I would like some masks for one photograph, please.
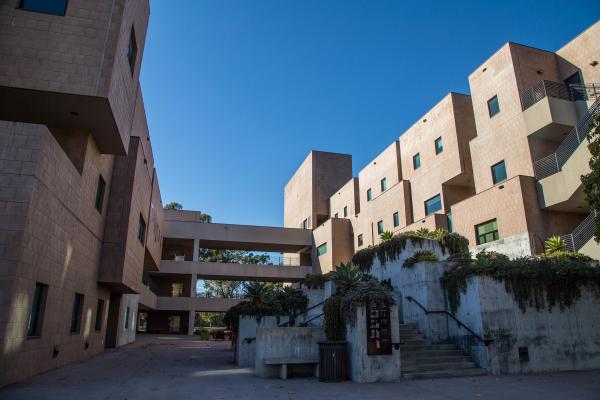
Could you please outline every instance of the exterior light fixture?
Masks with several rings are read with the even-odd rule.
[[[593,67],[597,66],[598,65],[598,61],[595,60],[593,61],[589,64]]]

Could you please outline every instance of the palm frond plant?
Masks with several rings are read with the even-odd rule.
[[[330,273],[329,278],[335,284],[337,292],[343,294],[356,287],[361,280],[362,276],[361,272],[355,266],[350,263],[341,263],[336,269]]]
[[[390,231],[385,231],[380,235],[380,239],[385,242],[391,240],[394,236],[394,234]]]

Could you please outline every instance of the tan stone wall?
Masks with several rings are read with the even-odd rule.
[[[307,218],[310,222],[309,229],[316,227],[316,218],[313,207],[313,162],[312,153],[310,153],[295,172],[286,185],[284,192],[284,227],[294,228],[298,228],[302,227],[302,222]],[[314,220],[315,225],[312,226]]]
[[[347,207],[347,218],[351,218],[358,214],[360,210],[359,198],[359,182],[357,178],[353,178],[344,185],[344,186],[340,188],[338,192],[334,194],[330,198],[330,217],[334,217],[337,213],[339,218],[344,218],[344,207]]]

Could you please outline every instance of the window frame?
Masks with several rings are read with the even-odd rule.
[[[371,201],[373,198],[372,193],[372,189],[370,188],[368,189],[367,190],[367,201]]]
[[[417,154],[413,155],[413,170],[416,170],[420,168],[421,166],[421,164],[420,153],[415,153]]]
[[[425,216],[428,216],[434,214],[434,213],[443,209],[441,194],[439,193],[424,201]],[[428,212],[428,202],[439,197],[439,202],[440,206],[438,209],[434,210]]]
[[[387,189],[387,181],[386,177],[385,177],[380,180],[380,188],[382,193],[386,191]]]
[[[344,218],[348,217],[348,206],[344,206],[343,210],[343,214]]]
[[[327,242],[325,242],[323,243],[317,247],[317,256],[319,257],[323,255],[327,254],[328,251]]]
[[[147,224],[141,213],[140,213],[139,217],[137,237],[141,244],[145,246],[146,232]]]
[[[364,243],[363,238],[363,234],[359,234],[357,237],[357,243],[358,247],[364,246],[363,245]]]
[[[379,236],[385,232],[384,224],[383,220],[379,220],[377,223],[377,230]]]
[[[47,295],[48,289],[48,285],[38,282],[36,282],[29,315],[27,327],[27,337],[32,338],[41,337],[45,312]]]
[[[334,218],[337,218],[335,219],[339,218],[339,214],[337,212],[334,214]]]
[[[97,211],[101,214],[103,210],[103,206],[105,194],[106,186],[106,182],[101,174],[99,174],[97,184],[96,192],[95,205],[94,205]]]
[[[500,108],[498,95],[497,94],[487,100],[488,113],[490,118],[492,118],[496,115],[500,113],[501,109]],[[493,102],[495,102],[497,110],[493,111],[491,106]]]
[[[73,301],[72,313],[70,322],[69,333],[73,335],[80,334],[81,330],[81,318],[84,306],[84,301],[85,297],[83,294],[75,292],[74,296]]]
[[[24,7],[27,0],[19,0],[17,4],[17,9],[25,11],[38,13],[50,15],[60,16],[64,16],[66,15],[66,11],[68,7],[69,0],[64,0],[64,9],[62,13],[58,13],[49,11],[34,9],[26,8]]]
[[[492,180],[494,185],[507,180],[508,178],[507,170],[505,160],[501,160],[495,164],[490,167],[491,168]],[[495,171],[495,167],[501,166],[499,165],[503,165],[504,169],[504,178],[499,180],[496,178]]]
[[[135,71],[137,63],[138,48],[134,25],[131,26],[130,36],[129,41],[127,47],[127,51],[126,55],[127,59],[130,69],[132,77],[135,75]]]
[[[398,227],[400,225],[400,221],[399,212],[397,211],[393,213],[393,224],[394,228]]]
[[[490,243],[496,241],[500,239],[499,232],[498,223],[496,218],[475,225],[475,233],[476,241],[477,245],[480,245]],[[478,228],[488,224],[491,224],[489,223],[494,223],[496,224],[495,229],[482,235],[480,235]],[[483,242],[481,241],[481,237],[484,237],[490,234],[492,234],[492,240],[487,240]]]
[[[434,147],[436,155],[437,155],[441,154],[444,150],[443,145],[443,140],[441,136],[434,140]],[[438,145],[439,143],[439,147]]]

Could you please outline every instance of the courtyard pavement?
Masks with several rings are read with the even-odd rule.
[[[87,361],[66,366],[35,377],[29,380],[0,389],[0,400],[57,399],[113,400],[194,399],[226,400],[237,399],[304,399],[337,398],[346,400],[387,399],[401,400],[508,399],[512,400],[527,399],[559,400],[600,399],[600,371],[573,372],[495,377],[491,376],[432,380],[404,381],[386,384],[322,383],[313,378],[290,379],[286,381],[256,378],[250,369],[236,367],[231,361],[232,357],[228,342],[204,342],[185,336],[139,335],[136,343],[119,349],[108,351]]]

